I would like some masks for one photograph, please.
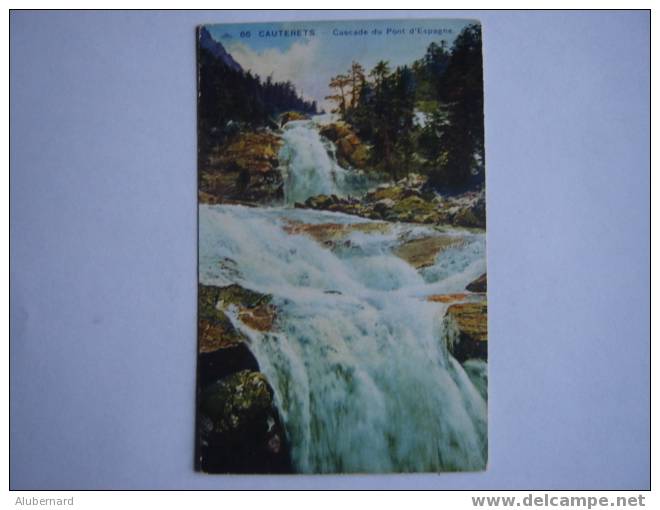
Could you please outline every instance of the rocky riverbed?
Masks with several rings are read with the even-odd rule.
[[[295,207],[334,211],[374,219],[396,222],[406,222],[486,229],[485,194],[483,190],[454,195],[442,196],[425,189],[426,179],[418,174],[411,174],[399,181],[382,183],[360,196],[340,196],[336,194],[310,196],[304,201],[295,203]],[[223,145],[215,150],[200,169],[199,196],[200,203],[241,203],[257,205],[267,205],[280,203],[284,200],[284,179],[280,150],[283,144],[281,132],[265,129],[255,132],[240,132]],[[321,125],[317,131],[327,140],[333,143],[333,155],[340,167],[363,169],[368,168],[369,147],[361,141],[345,122],[335,122]],[[304,120],[304,116],[291,112],[281,116],[281,122]]]
[[[343,123],[314,124],[294,112],[280,118],[281,129],[238,133],[215,151],[200,167],[200,249],[198,399],[198,462],[206,472],[336,472],[481,469],[486,459],[485,404],[487,397],[487,321],[485,249],[485,199],[483,191],[447,197],[427,191],[424,178],[415,174],[398,181],[361,187],[365,181],[359,169],[366,166],[369,148]],[[418,429],[415,438],[393,451],[382,438],[398,441]],[[428,442],[440,439],[444,458],[429,455]],[[402,402],[394,395],[422,389],[423,397]],[[423,425],[412,419],[420,413],[437,417]],[[300,158],[300,149],[315,157]]]
[[[270,331],[275,328],[276,310],[270,303],[270,296],[251,291],[236,284],[222,287],[199,284],[198,334],[199,344],[198,367],[198,430],[198,461],[205,472],[249,473],[258,472],[289,472],[291,468],[290,452],[278,412],[273,400],[273,391],[249,348],[247,336],[235,327],[227,313],[235,313],[235,319],[250,328],[260,331]]]

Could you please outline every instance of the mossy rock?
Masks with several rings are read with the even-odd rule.
[[[223,144],[214,148],[200,167],[199,189],[205,193],[201,198],[207,203],[219,203],[231,201],[254,203],[271,203],[279,201],[283,198],[283,180],[279,168],[278,154],[282,143],[280,135],[267,131],[254,131],[252,132],[239,132]]]
[[[371,157],[371,153],[367,145],[361,144],[355,147],[350,157],[350,161],[353,167],[360,169],[366,169],[367,166]]]
[[[350,128],[346,123],[342,122],[338,122],[325,125],[320,127],[319,131],[321,135],[325,137],[334,142],[349,135],[354,134]]]
[[[241,307],[253,308],[263,304],[268,304],[271,302],[272,296],[247,289],[237,284],[233,284],[225,287],[217,287],[218,291],[218,302],[222,302],[226,305],[231,304]]]
[[[260,331],[272,330],[276,317],[276,308],[271,304],[272,296],[247,289],[237,284],[221,287],[200,284],[198,293],[199,319],[200,352],[207,352],[223,347],[228,343],[235,343],[244,340],[244,336],[235,330],[231,322],[222,309],[232,305],[238,308],[238,318],[247,325]]]
[[[310,197],[305,201],[304,206],[314,209],[319,209],[323,210],[328,208],[335,203],[335,202],[331,196],[321,194],[316,196]]]
[[[221,379],[206,388],[201,392],[198,422],[200,438],[199,450],[199,463],[201,469],[208,472],[246,473],[291,472],[291,460],[286,436],[273,400],[273,392],[265,376],[260,371],[244,370]]]
[[[272,392],[264,375],[257,371],[243,370],[216,382],[204,390],[201,403],[202,412],[213,421],[213,430],[217,433],[222,433],[250,426],[253,421],[263,415],[269,413],[272,407]]]
[[[405,241],[394,249],[393,253],[404,260],[417,269],[419,269],[430,266],[434,264],[439,254],[448,249],[462,245],[465,241],[461,237],[445,236],[435,236],[431,237],[424,237]]]
[[[418,196],[413,195],[398,201],[392,209],[392,213],[397,216],[400,220],[419,223],[435,223],[437,220],[437,212],[433,203],[429,202]]]
[[[403,188],[396,186],[387,186],[385,187],[380,187],[375,190],[371,191],[367,194],[366,199],[374,202],[379,201],[385,199],[390,199],[396,201],[402,198],[403,194]]]
[[[291,121],[309,120],[309,116],[299,112],[295,111],[289,111],[281,114],[280,119],[280,125],[283,125]]]
[[[209,285],[200,284],[198,286],[198,311],[199,315],[203,315],[212,314],[216,308],[218,302],[218,298],[221,287]]]
[[[385,233],[391,231],[391,225],[385,222],[361,223],[321,223],[311,224],[294,221],[290,221],[284,228],[285,232],[295,235],[303,234],[311,237],[323,245],[329,247],[334,248],[338,246],[345,246],[347,242],[347,238],[354,232],[372,233]]]
[[[200,285],[198,296],[198,376],[199,384],[204,386],[228,375],[246,369],[258,370],[258,364],[246,343],[247,338],[235,328],[228,316],[221,310],[216,307],[222,288],[213,286]]]
[[[199,347],[200,352],[210,352],[220,348],[228,347],[244,341],[244,336],[237,331],[225,313],[217,308],[218,303],[222,288],[200,284],[198,288],[198,325]]]
[[[454,215],[453,222],[456,226],[476,228],[485,228],[485,217],[477,214],[475,210],[466,208],[459,211]]]

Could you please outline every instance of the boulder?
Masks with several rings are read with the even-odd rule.
[[[353,146],[346,138],[342,138],[336,141],[337,154],[347,160],[353,152]]]
[[[370,155],[368,146],[362,142],[355,132],[353,132],[349,125],[344,122],[338,122],[322,126],[319,130],[320,134],[335,143],[338,163],[342,166],[350,166],[361,169],[365,169],[368,163]]]
[[[282,142],[280,136],[268,131],[257,131],[253,132],[240,132],[222,145],[214,149],[205,162],[200,162],[199,183],[199,190],[205,194],[200,197],[207,203],[214,203],[230,201],[242,201],[254,203],[268,203],[279,200],[283,197],[283,179],[278,167],[278,153]]]
[[[221,287],[199,284],[198,293],[198,377],[202,386],[243,369],[258,370],[258,363],[249,349],[245,335],[235,328],[225,311],[228,306],[234,306],[238,313],[238,319],[250,328],[260,331],[273,331],[276,317],[276,309],[270,302],[271,297],[236,285]]]
[[[445,250],[451,247],[459,246],[464,243],[464,239],[454,236],[429,236],[405,241],[394,249],[393,253],[404,260],[417,269],[419,269],[433,265],[438,255]]]
[[[471,295],[467,293],[451,293],[449,294],[437,294],[431,295],[426,297],[426,300],[431,302],[446,303],[451,303],[462,302],[466,301],[470,299]]]
[[[461,227],[485,229],[486,225],[485,192],[483,190],[476,192],[467,192],[461,195],[446,197],[437,201],[437,208],[441,222],[450,224]]]
[[[304,203],[296,203],[295,207],[318,209],[345,213],[378,220],[439,225],[448,225],[478,229],[485,229],[485,205],[483,192],[469,192],[457,196],[441,197],[430,194],[422,190],[423,186],[419,186],[419,177],[414,175],[410,181],[414,185],[408,186],[403,184],[406,180],[401,181],[397,184],[382,185],[366,193],[362,199],[350,198],[339,198],[335,196],[320,195],[308,198]]]
[[[365,169],[369,166],[370,153],[369,148],[364,143],[359,145],[355,146],[350,156],[349,160],[352,166],[359,169]]]
[[[198,292],[198,384],[204,386],[228,375],[244,369],[258,370],[258,363],[246,344],[246,337],[235,328],[227,315],[217,307],[222,287],[199,285]]]
[[[337,123],[332,123],[321,126],[319,130],[320,134],[325,137],[334,142],[353,133],[351,129],[345,122],[335,122]]]
[[[284,113],[280,115],[279,122],[280,126],[282,126],[290,121],[309,120],[309,116],[305,114],[295,111],[290,111]]]
[[[266,414],[270,412],[272,405],[272,392],[264,375],[258,371],[243,370],[217,381],[203,391],[201,402],[201,411],[212,420],[212,431],[218,433],[223,433],[249,427],[256,417],[261,414]]]
[[[387,185],[377,187],[375,190],[373,190],[368,192],[365,196],[365,200],[372,202],[377,202],[384,199],[389,199],[393,201],[396,201],[403,198],[403,188],[399,186]]]
[[[310,197],[305,201],[304,206],[309,208],[316,209],[326,210],[329,206],[335,203],[331,196],[323,195],[318,195],[316,196]]]
[[[198,292],[198,325],[199,345],[198,366],[199,438],[197,458],[199,468],[206,472],[259,473],[291,472],[290,456],[284,430],[273,402],[273,392],[247,345],[247,338],[234,325],[225,311],[231,306],[239,320],[253,329],[268,331],[274,328],[276,313],[270,296],[235,285],[221,287],[200,284]]]
[[[477,293],[482,293],[487,292],[487,274],[485,273],[470,283],[466,286],[466,290]]]
[[[427,178],[417,173],[411,172],[405,177],[398,181],[397,184],[401,187],[420,189],[426,184]]]
[[[344,224],[333,223],[317,224],[308,224],[290,220],[284,229],[287,233],[294,235],[308,235],[323,245],[332,247],[345,244],[348,237],[354,232],[371,233],[385,233],[391,230],[391,224],[384,222],[376,222]]]
[[[454,218],[453,224],[457,226],[465,227],[478,228],[485,228],[485,215],[477,213],[474,208],[464,208],[457,212]]]
[[[436,223],[438,219],[436,209],[433,203],[425,200],[421,196],[412,195],[398,201],[392,210],[395,216],[394,220],[418,223]]]
[[[378,213],[380,217],[386,217],[396,204],[394,200],[390,198],[384,198],[377,201],[373,204],[373,210]]]
[[[223,287],[218,287],[217,298],[217,303],[220,308],[226,308],[229,306],[235,306],[238,310],[238,316],[239,320],[251,328],[260,331],[269,331],[273,329],[276,318],[276,309],[271,303],[272,296],[247,289],[236,284]]]
[[[448,307],[443,321],[445,334],[445,341],[448,351],[460,362],[470,359],[480,359],[487,360],[487,302],[476,302],[474,303],[465,303],[453,304]]]
[[[203,191],[198,191],[198,202],[201,204],[210,204],[212,205],[221,203],[221,198],[219,197]]]
[[[198,423],[200,439],[198,456],[200,467],[203,471],[215,473],[279,473],[291,471],[291,460],[285,432],[273,400],[273,391],[263,373],[251,370],[243,370],[226,377],[206,387],[199,396],[199,412]]]

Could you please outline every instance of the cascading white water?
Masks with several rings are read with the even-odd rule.
[[[410,472],[448,470],[475,470],[485,468],[487,456],[487,415],[484,385],[477,378],[485,378],[485,362],[473,362],[464,369],[443,346],[442,318],[447,305],[425,301],[425,295],[464,291],[465,285],[485,271],[485,236],[462,232],[440,233],[429,227],[395,224],[385,231],[357,229],[332,250],[305,235],[286,233],[292,221],[310,224],[353,224],[371,221],[343,214],[299,209],[201,205],[200,210],[200,282],[222,286],[233,283],[271,295],[278,310],[277,332],[262,333],[246,327],[228,310],[233,322],[249,337],[250,347],[271,384],[290,441],[295,469],[299,472]],[[333,166],[313,167],[330,159],[311,123],[290,123],[284,134],[290,185],[287,194],[290,202],[337,189]],[[465,242],[440,254],[433,266],[419,272],[391,252],[400,238],[423,235],[458,235]],[[304,155],[303,144],[310,146],[310,154]]]
[[[345,171],[334,160],[328,153],[329,147],[324,145],[318,132],[310,127],[310,121],[291,121],[284,126],[283,145],[280,151],[280,164],[284,174],[285,184],[284,192],[287,203],[300,202],[313,195],[322,194],[330,195],[340,193],[340,184],[343,180]]]
[[[285,184],[284,193],[286,203],[302,202],[309,197],[321,194],[343,196],[360,191],[364,191],[370,180],[359,171],[349,171],[341,167],[336,161],[334,145],[328,140],[322,138],[316,128],[325,116],[319,116],[315,119],[288,122],[284,127],[283,139],[284,143],[279,153],[280,167],[284,177]]]

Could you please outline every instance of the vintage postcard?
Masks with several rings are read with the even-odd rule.
[[[486,470],[488,453],[487,392],[486,209],[481,26],[478,21],[453,19],[205,25],[197,29],[199,237],[197,437],[196,467],[208,473],[383,473]]]

